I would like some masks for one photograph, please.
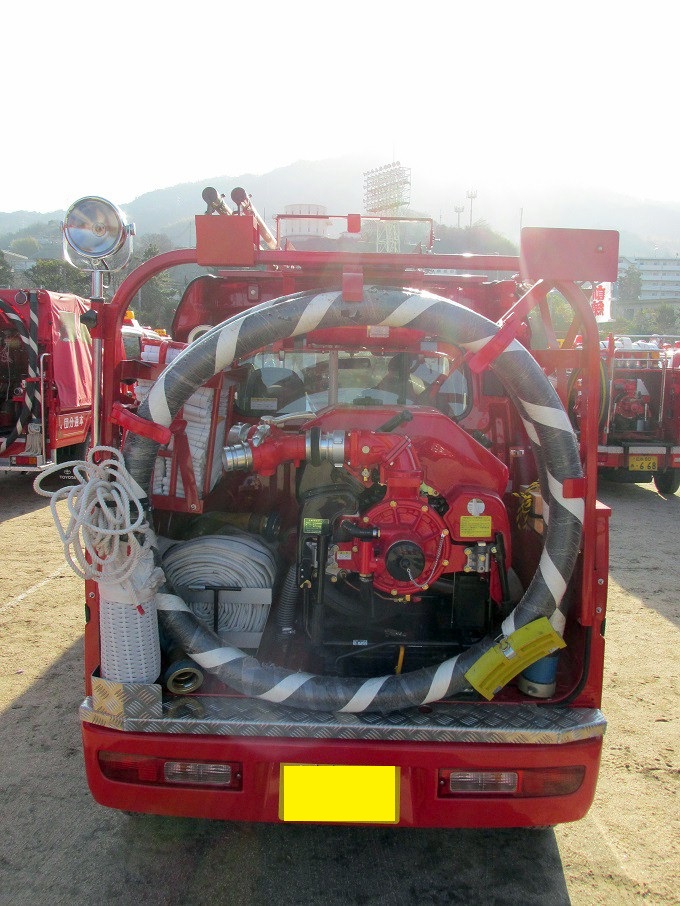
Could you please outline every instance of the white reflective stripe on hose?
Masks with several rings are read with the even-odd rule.
[[[338,292],[329,292],[316,295],[312,298],[302,314],[296,326],[291,332],[291,336],[295,337],[315,329],[321,321],[334,301],[338,298]]]
[[[542,425],[564,431],[574,434],[573,428],[564,409],[557,409],[551,406],[545,406],[531,403],[519,398],[519,402],[531,419],[535,422]]]
[[[514,632],[516,628],[515,621],[515,615],[516,609],[511,612],[511,614],[501,623],[501,634],[507,638]]]
[[[561,636],[563,636],[566,623],[566,617],[560,609],[556,609],[549,621],[553,629]]]
[[[191,652],[190,657],[204,669],[210,669],[237,659],[242,659],[246,656],[243,651],[229,646],[226,646],[204,652]]]
[[[433,297],[429,298],[425,295],[412,295],[402,303],[387,317],[379,324],[394,327],[398,327],[408,325],[421,314],[426,311],[433,305],[441,301],[439,297]]]
[[[387,679],[387,675],[370,679],[364,682],[345,706],[340,709],[340,712],[354,713],[364,711],[371,704]]]
[[[445,696],[454,673],[455,666],[459,656],[457,656],[446,661],[439,665],[434,675],[430,689],[421,704],[426,704],[430,702],[437,701]]]
[[[585,501],[582,497],[570,498],[565,498],[562,483],[549,472],[547,472],[547,478],[551,496],[556,501],[567,510],[582,524],[584,520]]]
[[[495,335],[491,335],[479,340],[469,342],[461,344],[467,351],[474,353],[478,351],[484,347],[492,340]]]
[[[496,334],[493,334],[481,339],[467,342],[460,344],[465,350],[472,353],[476,353],[485,347],[489,342],[495,338]],[[497,353],[497,357],[507,352],[512,352],[525,349],[516,339],[513,339]]]
[[[243,322],[242,320],[235,325],[229,325],[222,330],[219,335],[215,352],[215,372],[216,374],[231,365],[234,360],[236,347],[241,326]]]
[[[540,571],[543,578],[550,591],[553,598],[557,606],[561,600],[566,590],[567,584],[559,571],[553,562],[546,548],[545,547],[540,558],[539,567]]]
[[[291,674],[282,680],[276,685],[266,692],[259,695],[257,697],[273,703],[281,703],[285,701],[305,683],[309,680],[314,678],[312,674],[302,672]]]
[[[156,602],[157,610],[162,611],[186,612],[191,613],[191,611],[187,604],[179,596],[163,593],[157,593],[156,598]]]
[[[522,421],[530,441],[540,447],[540,441],[534,425],[531,421],[522,417]]]
[[[164,383],[166,375],[162,374],[151,388],[146,401],[149,408],[150,420],[151,421],[164,427],[169,427],[173,420],[173,416],[170,411],[167,400]]]

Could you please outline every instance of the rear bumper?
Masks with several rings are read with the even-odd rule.
[[[628,472],[640,481],[648,481],[654,473],[672,469],[680,469],[680,446],[661,443],[636,443],[629,442],[622,444],[598,445],[598,468],[603,469],[614,469]],[[647,457],[653,457],[655,461],[655,468],[651,469],[635,465],[635,458],[640,456]]]
[[[292,716],[282,708],[279,721],[263,722],[259,702],[254,703],[257,721],[242,700],[237,700],[232,722],[198,721],[173,715],[166,723],[167,732],[160,732],[145,721],[145,729],[113,729],[95,722],[87,699],[81,710],[86,769],[89,787],[97,802],[114,808],[165,815],[279,823],[280,768],[282,764],[393,765],[400,769],[400,826],[443,827],[505,827],[553,824],[581,819],[589,809],[595,792],[605,722],[599,710],[533,706],[449,705],[428,714],[388,715]],[[235,762],[242,764],[242,789],[224,790],[112,780],[103,774],[98,756],[101,751],[183,760]],[[443,798],[439,789],[439,771],[514,771],[583,766],[584,778],[576,792],[558,796],[517,797],[505,794],[467,794]]]

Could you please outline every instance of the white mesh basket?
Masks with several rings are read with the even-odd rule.
[[[156,606],[154,600],[144,603],[144,612],[140,613],[135,605],[102,600],[100,606],[101,668],[102,677],[113,682],[132,683],[154,683],[160,673],[160,650]]]

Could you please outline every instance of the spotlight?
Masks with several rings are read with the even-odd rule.
[[[128,236],[133,234],[133,228],[126,223],[125,216],[119,208],[104,198],[93,196],[82,198],[71,205],[68,210],[62,228],[66,242],[79,256],[92,259],[102,259],[119,251],[125,243]]]

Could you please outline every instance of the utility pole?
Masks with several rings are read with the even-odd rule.
[[[460,217],[461,215],[464,211],[464,205],[460,206],[456,205],[458,206],[454,206],[454,210],[457,215],[457,228],[460,229]]]

